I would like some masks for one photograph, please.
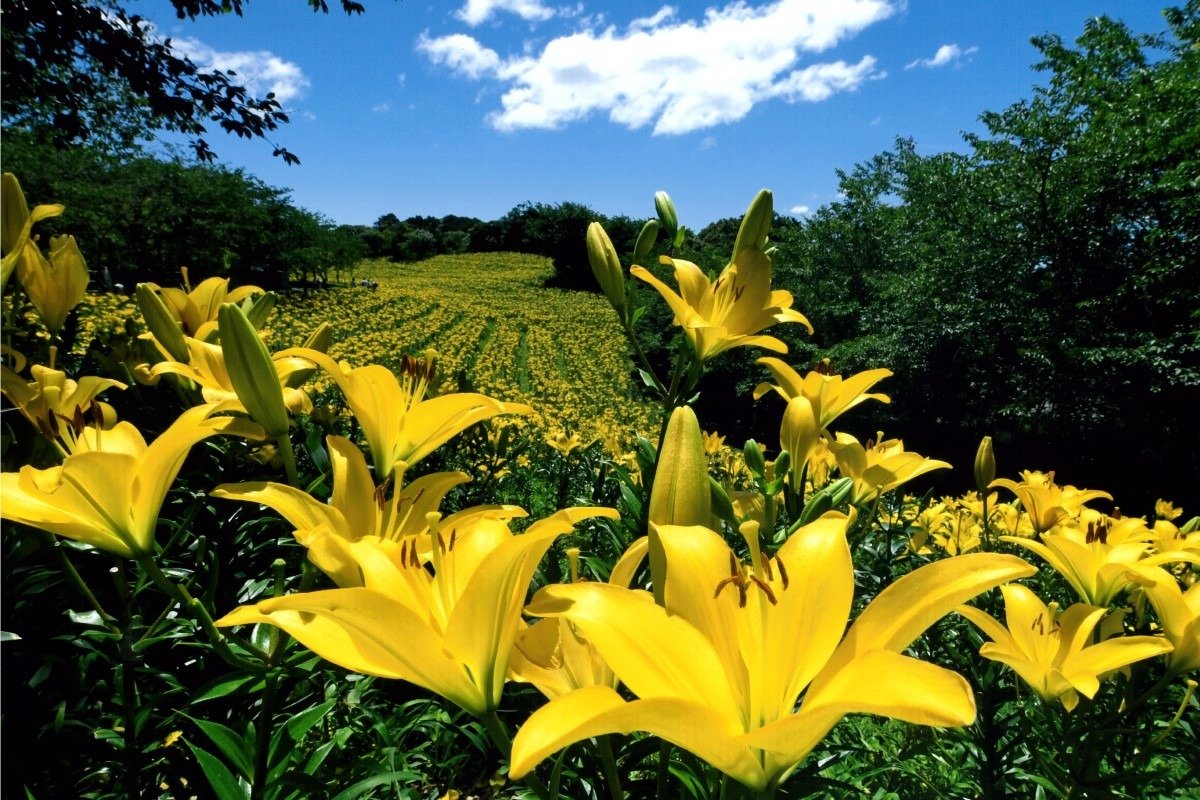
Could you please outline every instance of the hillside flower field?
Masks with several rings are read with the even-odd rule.
[[[539,798],[1199,798],[1200,518],[1163,497],[1152,509],[1120,509],[1120,486],[1072,487],[1047,464],[1008,464],[985,430],[973,464],[954,464],[959,492],[934,498],[922,480],[953,465],[906,448],[900,431],[862,430],[860,405],[890,403],[887,364],[854,374],[790,360],[780,329],[813,331],[805,309],[773,281],[772,193],[751,200],[724,269],[708,273],[675,253],[680,228],[671,198],[661,191],[629,262],[598,222],[587,230],[588,259],[602,294],[547,289],[548,260],[514,253],[444,256],[409,264],[361,262],[347,285],[277,294],[222,276],[182,276],[179,287],[140,283],[132,296],[86,294],[90,272],[73,237],[39,238],[37,225],[63,207],[27,204],[16,175],[3,175],[4,449],[2,481],[5,717],[26,735],[4,743],[4,795],[31,798]],[[755,353],[762,383],[743,399],[779,431],[770,441],[728,442],[720,416],[701,419],[692,407],[703,376],[731,350]],[[650,303],[663,304],[672,320],[668,368],[646,357],[637,340]]]

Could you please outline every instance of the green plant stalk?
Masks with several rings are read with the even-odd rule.
[[[671,744],[665,740],[660,740],[659,754],[659,758],[656,775],[656,797],[661,798],[667,797],[667,788],[669,772],[669,765],[671,749]]]
[[[596,739],[610,796],[614,800],[624,800],[625,794],[622,787],[619,773],[611,744],[612,735],[602,735]]]
[[[493,742],[506,758],[511,759],[512,741],[503,723],[499,718],[495,710],[490,710],[481,718],[484,726]],[[552,796],[548,787],[531,771],[524,777],[523,781],[530,790],[541,800],[549,800]]]
[[[256,739],[254,759],[254,768],[251,785],[250,800],[262,800],[266,789],[268,774],[268,753],[277,688],[278,670],[272,669],[267,674],[263,691],[258,723],[256,727]]]
[[[189,610],[197,619],[213,643],[218,654],[233,667],[249,672],[260,673],[266,671],[270,658],[269,654],[251,643],[239,640],[239,644],[261,660],[257,663],[246,659],[234,652],[228,644],[229,637],[217,629],[211,616],[201,602],[191,596],[186,587],[172,582],[160,569],[152,556],[142,556],[139,562],[153,582],[163,591]]]
[[[87,602],[113,634],[123,634],[116,619],[105,610],[76,569],[64,550],[59,539],[52,534],[46,533],[52,547],[57,552],[62,568],[68,579],[83,596]]]
[[[286,476],[289,485],[298,488],[303,489],[300,483],[295,456],[289,433],[285,433],[277,438],[277,444],[284,466]]]

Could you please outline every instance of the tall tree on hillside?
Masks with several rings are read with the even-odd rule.
[[[88,142],[118,149],[128,148],[155,130],[175,131],[188,136],[198,159],[211,162],[216,156],[205,139],[210,124],[239,137],[265,139],[289,118],[275,96],[253,97],[232,71],[203,69],[171,47],[170,40],[160,39],[141,16],[127,12],[117,0],[2,0],[1,56],[3,61],[0,106],[5,124],[37,132],[41,137],[64,144]],[[241,12],[244,0],[170,0],[180,19]],[[274,145],[274,154],[289,163],[298,163],[298,158],[282,146]],[[345,13],[361,13],[364,7],[354,0],[340,0]],[[328,11],[326,0],[306,0],[315,11]]]

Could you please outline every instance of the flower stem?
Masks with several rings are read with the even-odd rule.
[[[99,616],[101,620],[111,632],[118,634],[122,633],[116,619],[105,611],[99,601],[78,572],[64,550],[61,542],[55,535],[47,533],[52,547],[58,555],[64,572],[70,581]]]
[[[597,738],[597,743],[603,766],[610,796],[614,800],[624,800],[625,794],[622,787],[619,773],[611,744],[612,735],[603,735]]]
[[[504,724],[499,718],[494,709],[482,716],[482,722],[494,744],[511,762],[512,741]],[[541,800],[548,800],[552,795],[547,786],[531,771],[523,780],[527,787]]]

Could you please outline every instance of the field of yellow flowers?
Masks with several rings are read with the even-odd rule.
[[[550,262],[543,257],[511,253],[443,255],[418,263],[364,262],[354,270],[353,279],[373,281],[377,289],[355,285],[282,294],[263,336],[275,349],[302,343],[316,320],[332,324],[334,331],[330,356],[357,366],[374,362],[395,369],[406,354],[418,355],[428,347],[437,350],[440,391],[469,390],[533,407],[528,420],[543,433],[576,433],[585,442],[597,439],[628,444],[635,434],[656,432],[655,406],[640,397],[631,381],[628,345],[607,303],[598,295],[547,288],[542,285],[551,272]],[[85,343],[91,335],[116,327],[138,314],[135,302],[125,295],[90,295],[81,314]]]

